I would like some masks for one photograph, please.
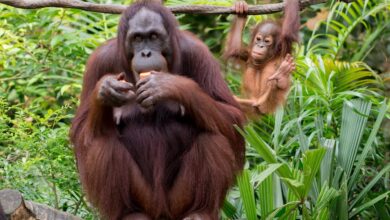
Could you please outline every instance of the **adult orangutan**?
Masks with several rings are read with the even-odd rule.
[[[92,54],[88,62],[84,79],[80,105],[71,127],[71,140],[74,145],[81,181],[88,198],[98,209],[104,218],[115,219],[218,219],[218,214],[226,193],[233,182],[235,176],[242,168],[244,160],[244,141],[232,125],[242,126],[243,115],[221,76],[219,65],[205,45],[192,34],[178,29],[178,24],[172,13],[160,4],[148,1],[134,3],[122,14],[116,39],[109,40]],[[149,76],[139,79],[139,73],[151,72]]]
[[[227,59],[232,58],[242,62],[243,68],[242,92],[243,98],[236,98],[245,112],[250,116],[266,114],[274,112],[278,106],[284,103],[290,87],[290,74],[295,68],[295,64],[291,55],[293,42],[298,42],[298,36],[300,20],[299,15],[299,0],[286,0],[283,23],[271,20],[264,21],[256,25],[252,33],[250,44],[248,48],[242,46],[241,40],[247,17],[248,6],[245,1],[239,1],[235,3],[234,9],[238,15],[233,21],[231,30],[226,43],[224,57]]]

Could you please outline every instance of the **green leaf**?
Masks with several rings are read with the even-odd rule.
[[[327,139],[323,138],[321,139],[322,145],[326,149],[326,153],[321,163],[320,169],[321,175],[321,182],[323,185],[326,181],[327,182],[331,181],[332,166],[334,157],[334,152],[337,141],[333,139]]]
[[[352,217],[369,207],[370,207],[383,199],[388,197],[390,193],[390,191],[389,191],[380,195],[368,202],[367,202],[353,210],[352,211],[350,215],[350,217]]]
[[[268,167],[264,165],[260,165],[259,164],[258,169],[261,173],[262,174],[268,174],[263,176],[265,177],[263,182],[262,180],[258,190],[259,194],[260,214],[261,217],[263,218],[274,209],[274,199],[273,180],[272,176],[271,174],[277,169],[275,169],[270,173],[269,173],[269,169],[270,167],[266,168]],[[276,164],[279,165],[280,168],[280,164]]]
[[[250,220],[256,220],[257,218],[255,201],[253,187],[250,183],[249,176],[249,170],[245,170],[237,177],[237,181],[242,200],[243,200],[244,207],[247,219]]]
[[[304,189],[304,197],[306,197],[310,190],[312,186],[315,177],[320,167],[323,158],[326,152],[326,148],[318,148],[318,149],[306,151],[304,155],[303,156],[303,173],[304,177],[303,181]]]
[[[277,163],[279,164],[270,164],[267,166],[259,165],[258,171],[259,169],[260,173],[260,174],[253,176],[252,180],[250,181],[253,182],[255,184],[255,188],[256,188],[267,178],[271,175],[284,164]]]
[[[349,181],[348,187],[350,191],[351,190],[355,183],[357,179],[366,158],[368,154],[372,148],[372,144],[374,141],[376,137],[378,131],[381,125],[387,110],[387,100],[384,100],[382,105],[380,108],[378,116],[372,129],[368,139],[364,147],[362,152],[358,157],[358,161],[355,165],[354,171]]]
[[[360,99],[356,99],[351,101],[352,107],[346,102],[344,104],[342,116],[342,121],[340,135],[340,141],[338,157],[338,161],[341,166],[345,172],[346,178],[349,178],[353,167],[363,134],[366,124],[368,118],[362,115],[368,115],[370,111],[371,107],[371,103]]]
[[[385,16],[387,12],[386,8],[390,6],[389,1],[372,1],[375,3],[367,4],[371,1],[365,0],[364,3],[364,7],[361,0],[360,0],[347,4],[343,2],[339,2],[333,5],[329,13],[327,21],[325,24],[325,34],[317,33],[314,30],[308,45],[308,53],[313,53],[326,54],[331,57],[336,57],[342,52],[345,47],[348,38],[355,29],[362,26],[367,30],[365,34],[366,35],[364,39],[368,39],[373,42],[373,38],[377,38],[381,36],[378,33],[369,31],[370,29],[382,26],[388,23],[389,19],[389,16]],[[319,44],[311,44],[317,40],[321,39],[324,43],[322,48],[315,47]],[[367,19],[374,18],[378,13],[381,19],[377,19],[376,22],[366,22]],[[359,51],[359,57],[371,48],[366,46]],[[326,39],[323,39],[323,35],[325,35]]]
[[[291,211],[297,208],[300,203],[300,201],[291,201],[293,202],[289,202],[280,207],[276,209],[266,217],[266,220],[273,220],[276,216],[281,214],[282,213],[291,213]]]
[[[309,209],[304,205],[302,207],[302,219],[305,220],[310,220],[313,218],[311,218]]]
[[[295,193],[295,197],[296,196],[302,200],[304,199],[305,195],[305,188],[304,184],[300,181],[295,179],[285,178],[281,178],[286,184],[290,190],[291,190]]]
[[[381,178],[382,176],[390,170],[390,164],[389,164],[383,168],[370,182],[358,195],[355,200],[351,204],[349,209],[352,209],[356,204],[358,202],[364,197]]]
[[[61,35],[57,35],[53,37],[50,43],[50,46],[53,48],[60,44],[63,44],[66,39],[63,39],[65,38]]]
[[[329,185],[325,183],[321,189],[321,190],[317,199],[314,212],[319,215],[324,215],[323,210],[328,210],[328,208],[330,204],[330,202],[339,196],[339,192],[336,189],[327,187]]]
[[[337,213],[338,218],[341,219],[349,219],[348,216],[348,198],[347,181],[344,174],[343,176],[342,181],[342,183],[340,189],[340,197],[338,198],[338,202],[336,207],[335,208],[335,213]]]
[[[266,142],[262,140],[260,136],[257,134],[252,125],[249,125],[245,127],[245,132],[240,129],[240,128],[236,127],[236,128],[254,148],[258,153],[267,163],[272,163],[270,164],[276,163],[278,162],[275,153],[272,149]],[[286,177],[287,178],[291,177],[291,172],[287,164],[283,164],[278,170],[278,174],[282,177]]]
[[[263,141],[257,134],[253,127],[249,126],[248,125],[245,129],[246,133],[243,133],[241,130],[241,133],[252,146],[256,149],[260,156],[264,158],[264,160],[268,162],[269,163],[277,163],[277,159],[276,158],[275,153],[270,146]]]
[[[284,111],[283,107],[281,107],[277,109],[275,116],[275,126],[273,132],[273,141],[274,149],[277,151],[279,147],[279,142],[278,142],[281,130],[282,123],[283,119]]]
[[[222,211],[224,214],[226,218],[233,219],[236,217],[236,209],[230,202],[225,199],[224,202],[222,209]]]
[[[300,138],[298,138],[300,146],[300,149],[302,153],[304,153],[309,149],[308,138],[303,132],[303,131],[300,124],[301,123],[300,120],[297,122],[298,132],[298,137]]]

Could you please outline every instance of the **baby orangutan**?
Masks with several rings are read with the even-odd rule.
[[[246,112],[247,116],[252,117],[259,115],[263,115],[275,112],[276,108],[284,103],[290,87],[290,77],[291,73],[295,68],[295,64],[293,58],[290,54],[292,49],[292,43],[298,42],[299,20],[299,4],[298,0],[287,0],[285,8],[285,17],[282,24],[276,21],[270,20],[264,21],[256,25],[251,36],[251,41],[248,48],[243,48],[241,40],[243,30],[245,26],[248,9],[248,4],[244,1],[239,1],[235,3],[234,8],[237,14],[236,18],[233,21],[232,28],[228,36],[224,57],[228,59],[232,58],[243,63],[242,96],[245,98],[240,98],[236,97],[242,108]]]

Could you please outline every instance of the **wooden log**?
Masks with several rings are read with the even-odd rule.
[[[62,220],[82,220],[77,217],[72,215],[55,209],[48,206],[29,201],[24,201],[22,194],[16,190],[6,189],[0,191],[0,220]]]

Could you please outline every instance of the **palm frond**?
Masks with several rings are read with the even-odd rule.
[[[360,28],[365,29],[365,36],[360,38],[359,42],[362,42],[363,46],[348,52],[348,54],[355,53],[355,54],[352,60],[355,61],[363,59],[371,49],[375,46],[374,41],[380,37],[385,28],[389,26],[389,22],[390,17],[388,11],[390,3],[389,1],[381,0],[356,0],[351,3],[347,3],[338,1],[331,8],[327,21],[324,23],[325,27],[325,32],[322,32],[319,28],[318,31],[314,31],[307,47],[307,54],[321,54],[329,56],[332,58],[342,57],[342,52],[346,49],[346,43],[349,39],[353,39],[352,41],[358,40],[353,38],[353,31]],[[355,47],[354,44],[350,47]]]

